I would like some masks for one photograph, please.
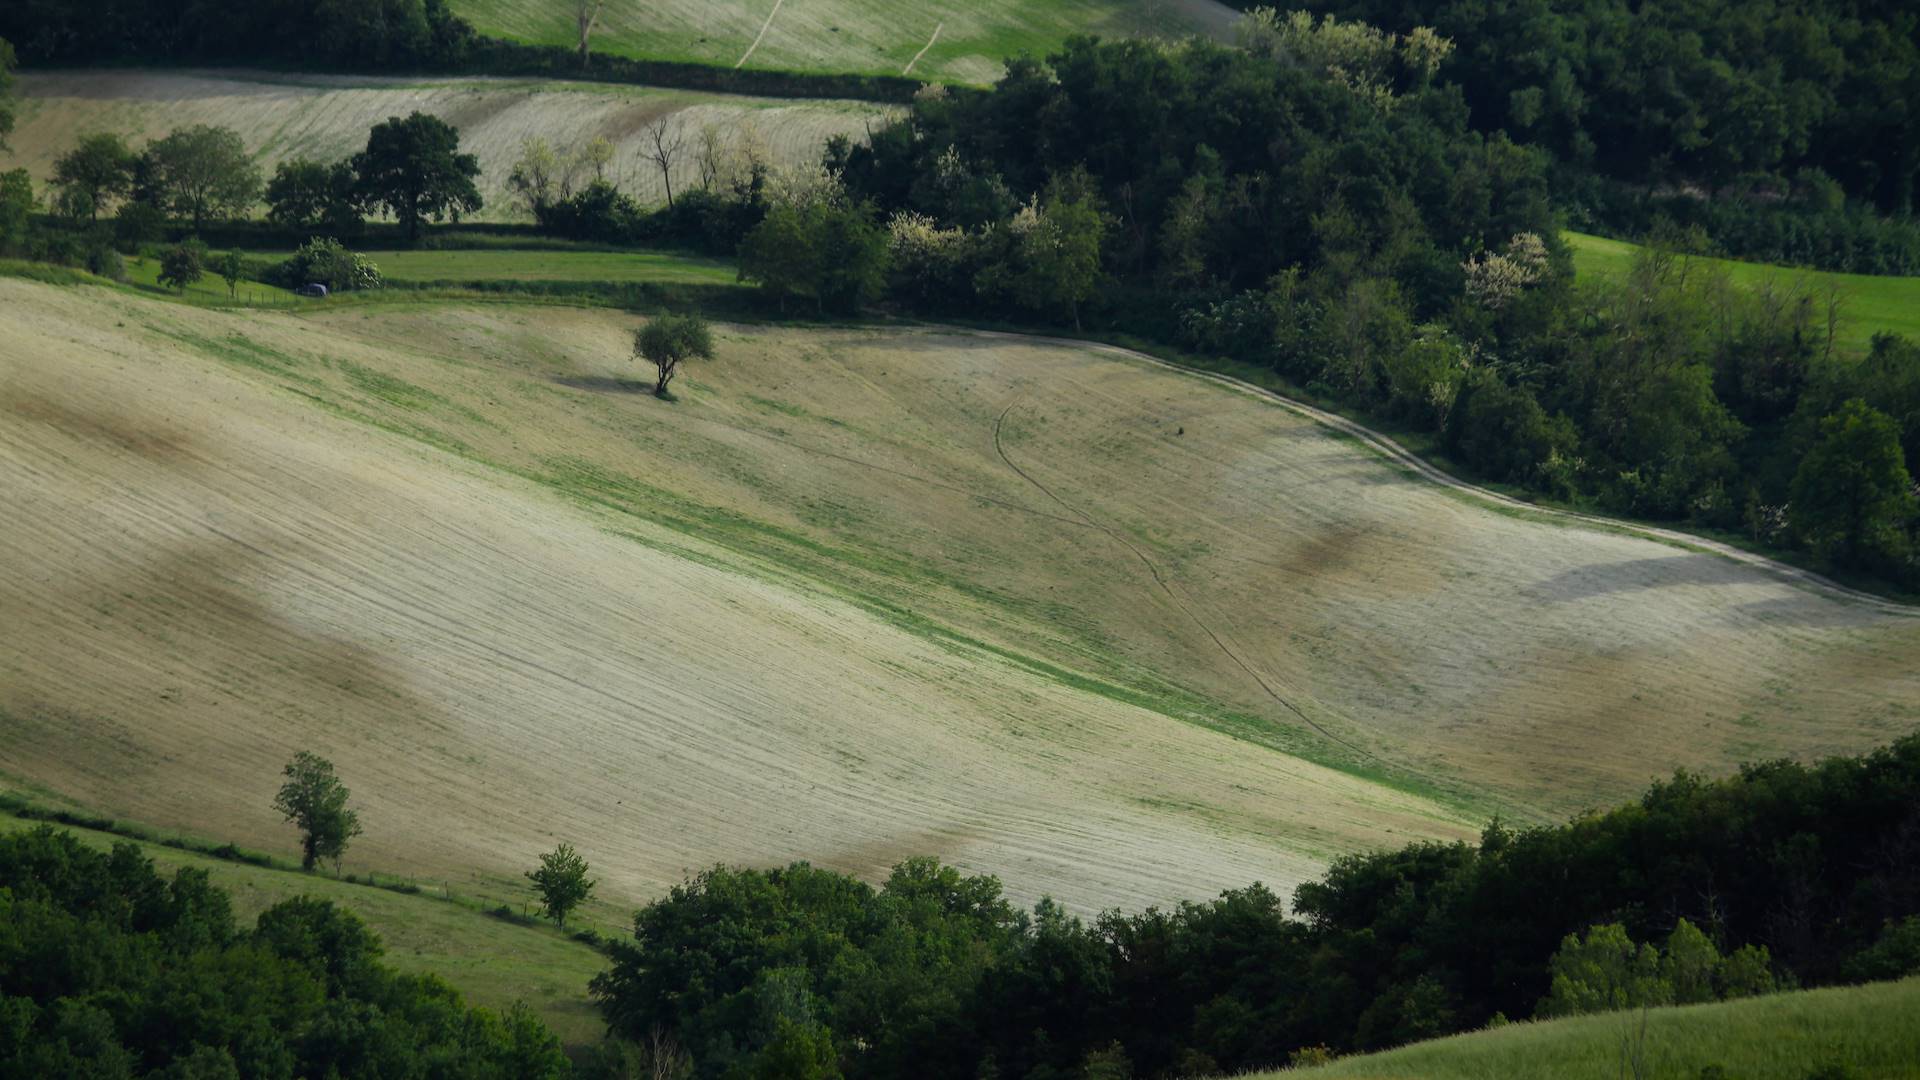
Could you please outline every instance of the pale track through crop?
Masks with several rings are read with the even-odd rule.
[[[1246,673],[1270,697],[1326,739],[1364,756],[1378,757],[1329,731],[1311,718],[1292,701],[1281,694],[1231,647],[1221,637],[1170,584],[1157,565],[1136,545],[1119,532],[1095,519],[1063,498],[1012,460],[1004,446],[1002,436],[1003,422],[1020,400],[1017,396],[995,419],[992,432],[996,452],[1010,469],[1055,502],[1130,551],[1147,569],[1158,587],[1238,668]]]
[[[1342,416],[1232,376],[1199,370],[1121,346],[1075,338],[941,326],[939,330],[963,335],[1062,346],[1122,357],[1216,384],[1277,404],[1297,415],[1355,439],[1398,466],[1436,485],[1511,509],[1591,525],[1719,556],[1820,593],[1900,617],[1920,617],[1920,608],[1848,586],[1817,573],[1696,534],[1535,504],[1464,481],[1425,460],[1388,436]]]
[[[761,43],[785,0],[777,0],[753,42],[735,65],[736,70],[741,68],[751,56]]]
[[[927,42],[915,55],[902,70],[901,74],[904,76],[910,73],[913,68],[937,40],[945,22],[939,22]]]

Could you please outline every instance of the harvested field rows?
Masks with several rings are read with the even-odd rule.
[[[885,115],[884,107],[858,102],[786,101],[601,84],[480,79],[417,80],[230,72],[87,71],[25,74],[19,77],[20,110],[11,159],[43,183],[51,174],[53,162],[85,132],[110,131],[126,135],[136,144],[196,122],[235,128],[267,172],[281,159],[300,156],[332,160],[363,149],[372,124],[417,110],[436,115],[461,129],[462,149],[477,154],[482,169],[483,221],[512,219],[506,180],[526,138],[537,135],[564,150],[605,135],[617,148],[607,176],[646,205],[666,201],[658,168],[641,156],[643,127],[666,114],[685,135],[688,149],[675,167],[674,190],[683,192],[699,178],[691,149],[701,128],[712,124],[731,148],[752,140],[778,165],[813,165],[833,134],[862,137],[869,122]]]
[[[724,330],[717,361],[683,374],[670,406],[640,392],[621,313],[507,305],[355,307],[306,315],[195,312],[114,293],[0,282],[0,467],[11,508],[0,537],[2,771],[118,815],[286,845],[268,807],[278,762],[303,745],[333,755],[368,808],[361,858],[506,877],[556,838],[581,845],[622,894],[641,895],[707,862],[799,858],[869,873],[923,851],[1000,874],[1021,898],[1049,891],[1082,908],[1169,901],[1256,879],[1287,887],[1337,853],[1423,836],[1468,836],[1494,809],[1536,820],[1618,800],[1677,766],[1720,771],[1743,759],[1862,750],[1920,723],[1920,620],[1724,559],[1450,493],[1277,404],[1109,352],[1005,337],[902,330]]]

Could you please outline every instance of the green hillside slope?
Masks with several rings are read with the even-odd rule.
[[[1515,1024],[1341,1061],[1319,1068],[1257,1074],[1255,1080],[1506,1080],[1531,1076],[1561,1080],[1616,1080],[1621,1077],[1694,1078],[1713,1074],[1736,1080],[1800,1080],[1817,1075],[1871,1080],[1920,1077],[1920,977],[1899,982],[1781,994],[1727,1003],[1584,1016],[1549,1022]]]

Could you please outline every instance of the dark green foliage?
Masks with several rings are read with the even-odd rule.
[[[541,866],[526,874],[541,902],[543,912],[564,929],[567,915],[590,896],[596,882],[587,876],[589,865],[570,845],[562,843],[552,852],[541,856]]]
[[[332,293],[380,288],[382,280],[378,267],[364,255],[350,251],[337,240],[327,237],[314,237],[299,247],[292,256],[274,268],[267,276],[271,283],[290,289],[313,283],[325,285]]]
[[[303,158],[281,161],[266,189],[269,221],[298,230],[306,230],[318,225],[338,240],[359,233],[363,222],[352,162],[344,161],[327,164]]]
[[[417,240],[420,225],[427,217],[437,222],[450,215],[454,221],[482,207],[481,197],[473,182],[480,172],[475,155],[459,153],[459,131],[436,117],[416,111],[404,119],[395,116],[371,129],[366,149],[354,157],[352,165],[361,202],[369,208],[383,208],[401,223],[409,243]]]
[[[125,196],[131,189],[136,157],[119,135],[108,133],[97,133],[82,136],[75,148],[55,160],[52,184],[61,189],[60,206],[70,217],[85,216],[89,222],[96,221],[102,210],[109,208],[114,199]]]
[[[1011,909],[993,878],[969,878],[927,859],[904,862],[880,888],[802,864],[772,871],[712,869],[636,914],[634,940],[612,944],[613,966],[592,988],[612,1031],[638,1043],[663,1032],[689,1051],[698,1077],[752,1076],[759,1070],[856,1077],[1169,1077],[1284,1064],[1305,1046],[1360,1051],[1485,1026],[1497,1017],[1572,1012],[1645,1003],[1710,1001],[1769,991],[1777,975],[1805,986],[1904,973],[1920,953],[1920,735],[1863,758],[1755,765],[1717,783],[1680,773],[1634,803],[1561,826],[1512,831],[1494,822],[1477,845],[1428,843],[1337,860],[1324,877],[1295,891],[1291,919],[1281,898],[1258,884],[1208,902],[1081,922],[1044,900],[1029,915]]]
[[[26,245],[33,213],[37,204],[30,176],[25,168],[0,172],[0,253],[11,254],[19,252]]]
[[[670,396],[668,388],[681,363],[690,359],[711,359],[713,355],[711,331],[704,319],[696,314],[663,314],[648,321],[634,336],[633,352],[636,357],[652,363],[656,368],[655,395],[662,398]]]
[[[198,281],[204,276],[207,252],[205,246],[196,238],[191,238],[166,250],[160,257],[160,268],[157,279],[161,285],[181,290]]]
[[[155,202],[189,220],[196,232],[206,221],[243,215],[260,197],[261,177],[238,134],[230,129],[201,125],[176,130],[148,146],[145,153]]]
[[[756,282],[781,302],[795,295],[813,296],[817,310],[851,314],[880,295],[886,284],[888,261],[887,235],[874,223],[872,207],[822,198],[800,205],[776,205],[742,240],[739,251],[741,280]]]
[[[1918,508],[1900,442],[1900,429],[1890,417],[1855,398],[1819,423],[1819,436],[1801,463],[1792,485],[1791,524],[1811,548],[1843,565],[1870,565],[1876,560],[1903,560],[1910,547],[1910,526]]]
[[[1746,189],[1767,178],[1794,178],[1809,169],[1821,169],[1848,193],[1889,213],[1913,210],[1920,167],[1915,110],[1920,102],[1920,25],[1907,4],[1824,0],[1786,5],[1674,0],[1657,4],[1604,0],[1575,4],[1534,0],[1496,5],[1460,0],[1415,5],[1404,0],[1321,0],[1310,6],[1398,31],[1429,24],[1459,46],[1439,74],[1459,84],[1476,126],[1547,148],[1563,163],[1637,183]]]
[[[302,750],[283,769],[287,780],[276,796],[272,806],[300,829],[302,836],[302,868],[310,871],[319,858],[340,859],[349,841],[360,833],[356,812],[346,807],[349,791],[336,776],[331,762]]]
[[[14,69],[17,62],[13,47],[5,38],[0,38],[0,150],[9,149],[6,140],[15,123],[15,107],[13,99]]]
[[[453,1076],[480,1078],[561,1078],[570,1072],[556,1038],[521,1010],[503,1017],[465,1007],[457,993],[434,977],[400,976],[378,965],[379,943],[355,916],[323,900],[288,900],[262,913],[252,934],[235,927],[226,893],[209,885],[204,872],[183,868],[166,881],[134,845],[117,845],[109,855],[86,848],[69,834],[44,827],[0,837],[0,1077],[348,1077]]]
[[[444,0],[269,0],[237,5],[150,3],[145,0],[37,0],[0,8],[0,32],[20,42],[29,61],[43,65],[69,65],[105,60],[260,62],[267,59],[363,69],[461,63],[474,37],[471,28],[448,11]]]
[[[237,296],[237,286],[246,274],[246,260],[239,251],[229,251],[215,265],[229,291],[230,298]]]

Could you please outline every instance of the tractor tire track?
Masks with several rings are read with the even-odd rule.
[[[1170,584],[1155,562],[1139,547],[1121,533],[1096,519],[1067,501],[1016,463],[1005,450],[1002,435],[1003,422],[1020,401],[1018,396],[996,417],[992,430],[994,447],[1001,460],[1014,472],[1054,502],[1127,549],[1146,567],[1159,589],[1212,641],[1217,648],[1245,673],[1270,697],[1326,739],[1364,757],[1379,757],[1334,734],[1310,717],[1293,702],[1281,694],[1219,635]]]

